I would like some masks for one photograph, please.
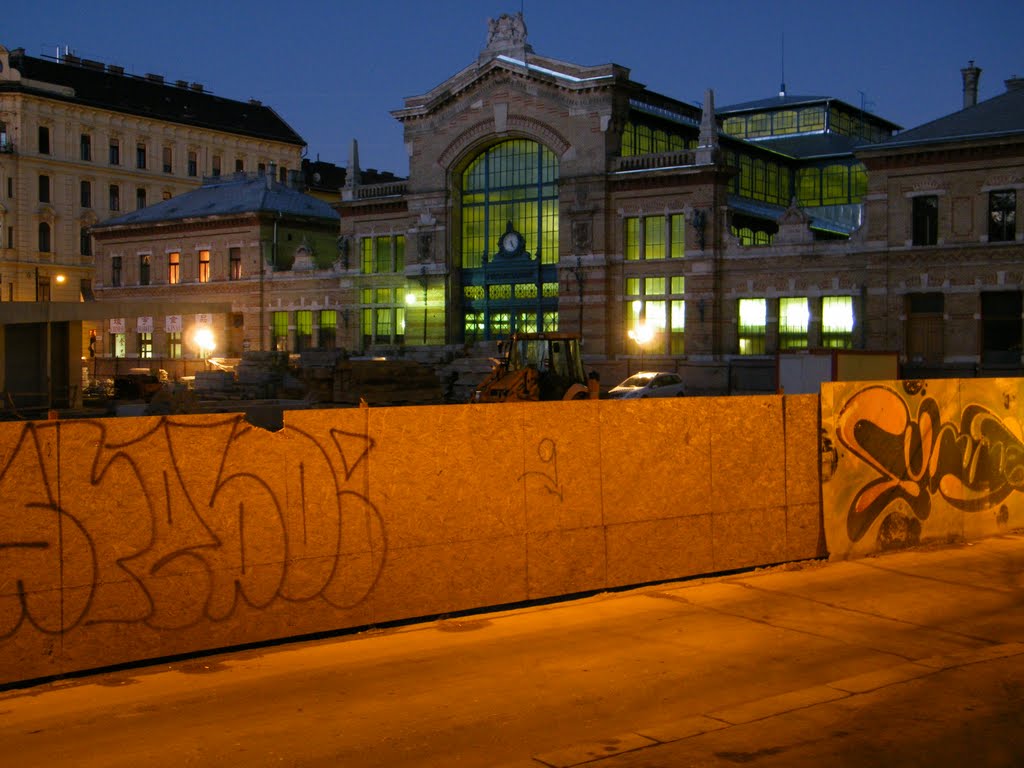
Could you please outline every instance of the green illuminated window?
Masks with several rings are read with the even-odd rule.
[[[301,352],[312,346],[312,310],[300,310],[295,312],[296,332],[296,345],[297,351]]]
[[[677,355],[685,354],[685,300],[673,300],[670,304],[670,315],[671,319],[670,338],[670,354]]]
[[[730,135],[740,137],[746,137],[746,121],[744,117],[735,116],[724,119],[723,128],[724,132]]]
[[[792,110],[787,110],[775,114],[773,118],[773,135],[783,135],[797,132],[797,113]]]
[[[552,152],[538,143],[526,140],[511,140],[495,145],[480,155],[463,173],[462,230],[462,268],[477,268],[497,250],[498,239],[506,230],[507,222],[511,221],[514,229],[524,235],[527,252],[545,264],[556,264],[558,260],[558,171],[557,160]]]
[[[802,168],[797,171],[797,194],[798,204],[802,206],[817,206],[821,204],[821,171],[817,168]]]
[[[779,303],[779,349],[800,349],[807,348],[808,344],[809,314],[808,299],[803,298],[780,298]]]
[[[318,345],[323,348],[334,348],[336,345],[337,333],[337,311],[333,310],[321,310],[319,316],[319,332]]]
[[[751,138],[766,136],[770,135],[771,131],[770,122],[770,114],[765,113],[754,114],[749,117],[747,125],[747,135]]]
[[[642,326],[651,333],[651,337],[644,345],[644,352],[679,355],[685,353],[685,301],[683,297],[686,279],[682,276],[659,276],[655,277],[626,277],[625,285],[623,314],[624,322],[623,335],[634,347],[627,347],[631,354],[640,352],[636,339],[630,333],[635,333]]]
[[[665,216],[652,216],[644,219],[644,234],[645,238],[644,251],[644,258],[648,260],[665,258]]]
[[[822,343],[824,347],[848,349],[853,347],[853,337],[854,321],[853,300],[852,296],[827,296],[822,298]]]
[[[670,219],[671,233],[670,258],[681,258],[685,257],[685,217],[681,214],[673,214]]]
[[[825,125],[825,115],[823,107],[810,107],[802,109],[798,112],[798,128],[799,132],[818,131],[824,130]]]
[[[288,351],[288,333],[289,313],[286,311],[276,311],[271,313],[271,330],[272,336],[271,345],[274,350],[281,351]]]
[[[400,272],[404,271],[405,253],[405,235],[366,237],[361,240],[360,262],[362,274],[376,274]]]
[[[867,188],[868,180],[866,167],[861,163],[855,163],[850,169],[850,183],[851,187],[850,198],[850,203],[857,203],[862,202],[864,197],[867,193]]]
[[[824,168],[822,174],[822,204],[827,205],[845,204],[849,202],[848,181],[849,170],[846,165],[833,164]]]
[[[740,355],[759,355],[765,353],[765,346],[767,326],[767,307],[765,299],[740,299],[738,303],[738,350]]]
[[[639,247],[640,240],[639,233],[639,225],[640,219],[636,218],[627,218],[625,221],[625,258],[628,261],[638,261],[640,252]]]

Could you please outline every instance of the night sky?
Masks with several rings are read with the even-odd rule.
[[[982,70],[979,99],[1001,94],[1005,78],[1024,74],[1024,2],[982,0],[811,2],[674,2],[670,0],[368,0],[364,2],[249,0],[243,4],[218,0],[151,3],[103,0],[93,3],[52,0],[46,3],[7,3],[0,21],[0,45],[25,48],[30,55],[54,55],[65,47],[79,56],[124,66],[129,73],[198,82],[217,95],[243,100],[255,98],[274,108],[308,143],[308,156],[345,165],[351,138],[359,141],[361,166],[406,175],[408,168],[400,125],[390,115],[409,96],[424,93],[475,61],[486,42],[488,18],[524,10],[529,42],[538,54],[588,66],[612,62],[630,68],[633,79],[658,92],[683,101],[699,103],[706,88],[713,88],[718,107],[775,95],[784,77],[790,95],[832,95],[910,128],[962,107],[961,70],[972,59]]]

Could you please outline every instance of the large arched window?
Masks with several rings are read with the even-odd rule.
[[[475,158],[462,174],[461,225],[461,259],[463,291],[463,328],[467,340],[500,338],[515,330],[529,331],[557,329],[558,197],[558,162],[552,151],[532,140],[514,139],[493,145]],[[499,240],[510,228],[523,236],[524,242],[520,252],[499,255]]]

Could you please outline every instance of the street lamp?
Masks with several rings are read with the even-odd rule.
[[[216,344],[214,335],[211,329],[203,327],[195,331],[194,341],[200,351],[200,355],[204,360],[207,359],[214,349]]]
[[[628,333],[628,337],[638,344],[641,354],[641,372],[644,368],[644,358],[645,346],[654,338],[654,328],[651,326],[641,321],[632,329]]]

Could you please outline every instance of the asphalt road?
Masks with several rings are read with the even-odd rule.
[[[656,585],[549,605],[468,616],[66,680],[0,693],[0,765],[30,766],[343,766],[355,768],[410,766],[521,767],[591,765],[597,768],[708,766],[1024,766],[1024,536],[1020,532],[969,544],[920,549],[849,562],[812,562],[716,578]]]

